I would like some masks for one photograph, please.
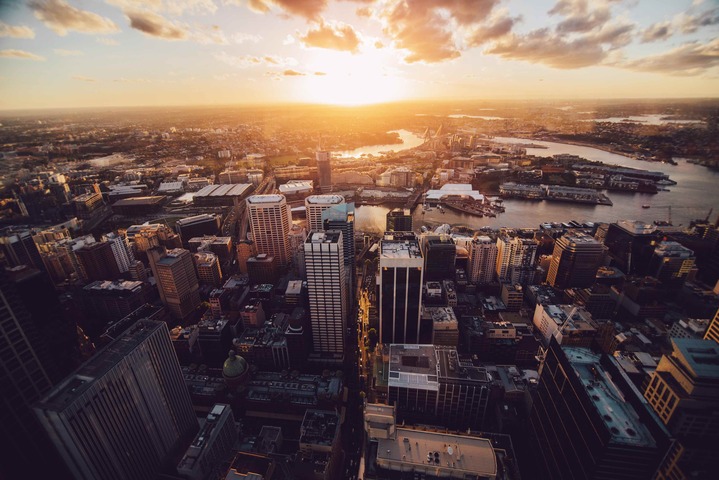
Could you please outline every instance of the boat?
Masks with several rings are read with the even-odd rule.
[[[650,206],[649,204],[643,204],[642,207],[643,209],[647,209],[651,207]]]

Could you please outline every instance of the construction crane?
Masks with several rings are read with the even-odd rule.
[[[652,206],[652,208],[666,208],[667,210],[667,222],[669,225],[673,225],[672,220],[672,209],[681,209],[694,208],[696,207],[684,206],[683,206],[661,205],[657,206]]]

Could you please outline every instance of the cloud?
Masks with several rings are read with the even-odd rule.
[[[675,16],[671,20],[667,20],[653,24],[645,29],[642,34],[642,43],[647,43],[665,40],[679,33],[684,34],[689,34],[694,33],[702,28],[717,25],[719,24],[719,7],[695,14],[681,13]]]
[[[262,36],[252,34],[237,32],[230,36],[231,41],[237,44],[250,43],[258,43],[262,40]]]
[[[656,23],[646,28],[642,33],[641,39],[642,43],[647,43],[664,40],[672,35],[672,26],[670,21],[666,21],[664,22]]]
[[[505,36],[511,32],[515,24],[521,20],[522,16],[514,17],[504,16],[493,20],[492,24],[481,25],[472,31],[468,39],[468,46],[478,46],[495,39]]]
[[[180,16],[186,14],[214,14],[217,10],[217,6],[213,0],[105,0],[110,4],[118,6],[124,9],[144,9],[156,12],[165,12],[175,16]]]
[[[82,33],[111,33],[120,31],[117,25],[111,20],[91,12],[79,9],[70,5],[63,0],[31,0],[28,4],[33,11],[35,17],[60,36],[65,36],[70,31],[76,31]]]
[[[19,26],[10,25],[4,22],[0,21],[0,37],[9,37],[16,38],[31,39],[35,37],[35,32],[29,27],[23,25]]]
[[[302,36],[299,39],[305,46],[351,52],[356,53],[359,51],[360,39],[357,33],[351,25],[339,23],[335,24],[331,24],[322,22]]]
[[[74,80],[91,83],[97,81],[97,79],[90,77],[79,75],[78,75],[70,77]]]
[[[4,50],[0,50],[0,58],[9,58],[26,59],[38,61],[43,61],[47,59],[42,56],[31,53],[23,50],[13,49],[6,49]]]
[[[117,40],[110,38],[102,37],[100,37],[96,39],[97,42],[108,46],[116,46],[120,44]]]
[[[85,54],[81,51],[77,50],[57,49],[53,49],[54,53],[60,56],[80,56]]]
[[[303,76],[306,74],[295,70],[289,69],[288,69],[282,72],[282,74],[285,76]]]
[[[250,55],[234,56],[224,52],[222,52],[213,54],[213,57],[217,60],[236,68],[249,68],[255,66],[264,65],[274,67],[283,68],[296,65],[298,62],[293,58],[289,57],[285,58],[273,55],[266,55],[261,57]]]
[[[549,29],[543,28],[522,36],[513,35],[507,39],[498,42],[486,52],[497,55],[508,60],[520,60],[548,65],[555,68],[566,69],[580,68],[598,64],[606,58],[606,54],[601,45],[583,36],[569,41],[556,34],[552,33]]]
[[[176,25],[164,17],[155,13],[149,11],[133,10],[126,10],[124,12],[130,22],[131,27],[149,36],[160,38],[166,40],[185,40],[188,36],[188,30]]]
[[[719,66],[719,37],[707,43],[695,42],[689,42],[666,52],[640,59],[618,63],[614,65],[622,68],[645,72],[663,73],[676,76],[692,76],[701,74],[712,68]]]
[[[278,8],[288,14],[302,17],[307,19],[316,21],[320,19],[320,14],[327,6],[328,0],[248,0],[247,4],[250,9],[258,13],[266,13],[270,11],[273,6]],[[240,4],[238,0],[228,0],[224,3],[229,3]]]
[[[313,73],[315,74],[313,75],[318,76],[326,76],[327,74],[327,73],[319,71]]]

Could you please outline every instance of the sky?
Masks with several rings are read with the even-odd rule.
[[[0,0],[0,109],[164,105],[252,104],[293,102],[350,105],[409,100],[666,98],[719,97],[719,0],[32,0],[22,1]]]

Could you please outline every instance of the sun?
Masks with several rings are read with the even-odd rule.
[[[307,75],[301,79],[297,93],[299,101],[352,106],[395,101],[405,99],[410,95],[409,82],[398,73],[388,67],[386,58],[373,51],[354,55],[346,52],[322,52],[314,55],[306,65]]]

